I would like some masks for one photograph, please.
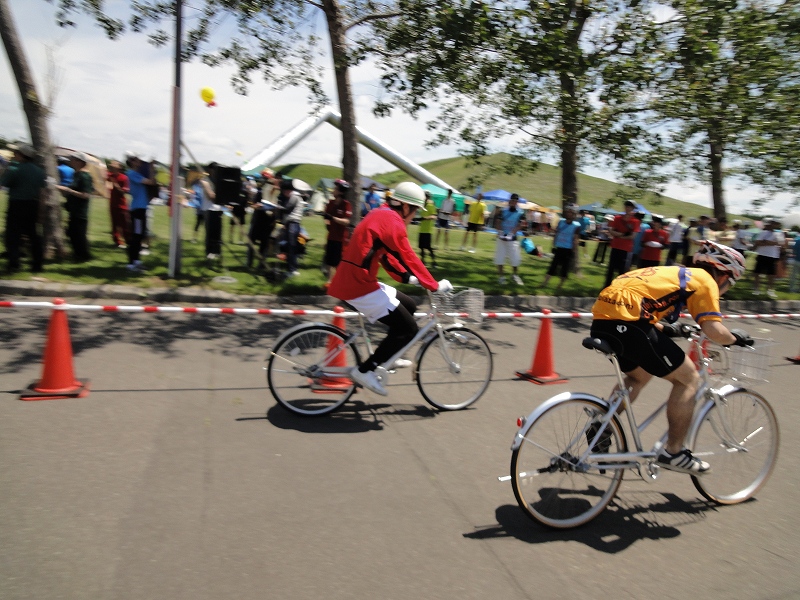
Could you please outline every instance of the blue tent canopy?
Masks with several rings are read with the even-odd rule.
[[[483,199],[487,201],[507,201],[511,198],[511,193],[505,190],[499,189],[488,191],[483,193]]]

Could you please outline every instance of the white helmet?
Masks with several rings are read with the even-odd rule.
[[[720,271],[729,273],[734,282],[738,280],[745,272],[745,259],[741,253],[729,247],[712,241],[706,240],[701,248],[694,255],[693,259],[695,263],[705,263]]]
[[[412,205],[418,208],[424,208],[425,202],[425,194],[423,190],[418,184],[411,182],[404,182],[397,185],[392,196],[391,200],[393,200]]]

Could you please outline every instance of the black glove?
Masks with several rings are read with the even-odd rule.
[[[681,326],[676,323],[668,323],[663,325],[662,332],[668,337],[673,338],[682,337]]]
[[[746,331],[738,329],[733,329],[729,331],[737,340],[732,344],[727,345],[726,347],[733,345],[745,347],[746,346],[752,346],[754,343],[754,341]]]
[[[695,325],[684,323],[683,324],[677,323],[668,323],[663,325],[663,333],[669,337],[673,338],[676,337],[687,338],[691,335],[697,332],[700,329]]]

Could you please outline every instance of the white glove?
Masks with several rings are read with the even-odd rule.
[[[444,279],[438,282],[437,292],[442,293],[447,293],[453,291],[453,286],[448,280]]]
[[[409,277],[408,284],[413,285],[419,285],[419,281],[417,277],[412,275]]]

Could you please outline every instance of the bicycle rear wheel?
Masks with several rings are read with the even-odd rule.
[[[332,325],[314,324],[291,331],[277,342],[268,358],[267,379],[270,390],[275,398],[282,406],[295,413],[308,416],[323,415],[337,409],[349,399],[355,390],[355,385],[346,376],[326,377],[314,372],[313,367],[335,366],[340,367],[353,367],[359,364],[358,352],[353,344],[344,344],[346,334]]]
[[[613,498],[622,480],[624,469],[608,469],[579,462],[579,458],[587,449],[594,435],[586,436],[591,423],[601,419],[606,413],[605,407],[597,403],[581,399],[569,399],[553,405],[532,422],[525,432],[522,442],[512,453],[511,468],[511,481],[517,501],[528,516],[544,525],[555,528],[572,528],[586,523],[597,516]],[[626,452],[627,441],[615,414],[609,422],[605,431],[611,434],[608,440],[608,453]]]
[[[492,376],[493,362],[489,346],[481,336],[467,328],[454,328],[443,332],[447,354],[452,361],[452,365],[443,353],[442,341],[439,335],[432,337],[422,349],[416,369],[416,379],[419,390],[428,403],[441,410],[457,410],[465,408],[479,399],[488,386]]]
[[[779,432],[777,420],[771,407],[763,397],[749,390],[739,390],[724,396],[725,404],[722,409],[712,403],[704,414],[689,446],[693,454],[711,465],[711,472],[702,476],[693,476],[692,480],[698,491],[708,499],[724,505],[740,503],[754,496],[770,477],[777,458],[779,443]],[[727,421],[736,443],[745,449],[741,450],[731,444],[723,424],[723,418]]]

